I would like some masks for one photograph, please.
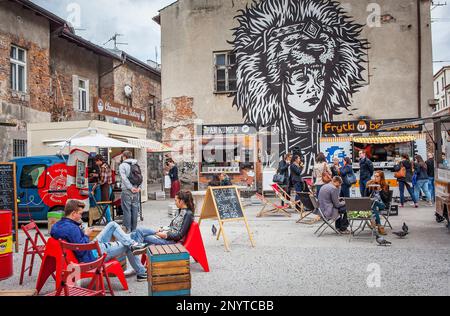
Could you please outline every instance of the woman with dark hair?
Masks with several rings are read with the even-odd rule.
[[[427,165],[420,154],[415,156],[414,172],[417,180],[414,186],[414,192],[416,201],[418,201],[420,197],[420,191],[422,190],[426,197],[429,206],[433,206],[429,189],[428,180],[428,169]]]
[[[347,176],[354,174],[354,172],[352,166],[352,162],[350,158],[345,156],[344,161],[344,166],[340,168],[340,175],[343,180],[343,183],[341,187],[341,197],[348,198],[350,198],[350,189],[352,185],[351,183],[348,183]]]
[[[289,153],[283,156],[283,160],[280,161],[279,166],[277,172],[277,174],[285,176],[284,177],[284,181],[283,183],[279,183],[284,191],[285,191],[289,196],[291,192],[290,173],[290,169],[292,157],[292,154]],[[284,206],[284,201],[282,201],[282,206]]]
[[[168,227],[162,227],[156,231],[150,229],[138,228],[135,233],[131,233],[131,238],[136,241],[141,243],[159,245],[163,245],[174,244],[184,239],[189,231],[191,225],[194,220],[195,207],[193,197],[191,191],[179,191],[175,197],[175,202],[179,210],[177,214]]]
[[[397,167],[396,171],[402,173],[402,168],[404,168],[403,174],[400,175],[397,179],[399,185],[400,197],[400,207],[404,207],[405,197],[404,192],[405,186],[413,201],[416,208],[418,208],[418,204],[412,186],[412,179],[413,175],[412,166],[408,154],[402,154],[402,160]]]
[[[292,158],[290,166],[290,182],[296,193],[296,197],[295,199],[296,201],[300,200],[300,197],[298,193],[300,193],[304,191],[302,175],[303,168],[303,164],[299,155],[294,155]]]
[[[371,226],[375,227],[376,226],[380,235],[386,235],[384,228],[381,224],[380,212],[383,211],[390,202],[390,189],[385,179],[385,175],[383,171],[376,171],[374,175],[374,179],[368,182],[366,188],[365,196],[371,197],[373,201],[372,206],[372,214],[375,219]]]
[[[319,196],[320,188],[321,190],[322,186],[330,182],[332,177],[332,172],[328,164],[325,156],[322,152],[318,154],[316,158],[316,162],[313,169],[313,177],[315,180],[314,184],[316,188],[316,192],[317,196]],[[328,177],[324,179],[324,175],[328,175]]]

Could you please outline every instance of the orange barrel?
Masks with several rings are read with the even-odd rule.
[[[0,211],[0,281],[10,278],[13,274],[13,248],[12,225],[12,211]]]

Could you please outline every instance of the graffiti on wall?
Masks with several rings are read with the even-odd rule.
[[[235,17],[239,25],[234,30],[234,38],[231,42],[237,59],[237,91],[234,96],[234,106],[241,110],[246,123],[255,125],[259,128],[272,126],[278,129],[281,139],[280,155],[289,151],[301,151],[306,166],[305,172],[310,173],[315,156],[318,150],[321,127],[320,121],[333,121],[333,116],[350,108],[352,96],[359,90],[364,82],[363,76],[368,42],[360,37],[363,26],[354,22],[345,12],[339,2],[330,0],[260,0],[243,10]]]

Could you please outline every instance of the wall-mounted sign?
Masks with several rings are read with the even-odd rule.
[[[202,134],[205,135],[245,135],[256,134],[256,130],[254,126],[250,125],[204,125],[202,130]]]
[[[117,118],[124,119],[130,121],[138,122],[143,124],[147,123],[147,113],[145,110],[134,108],[124,105],[120,104],[104,99],[98,98],[94,98],[94,113]]]
[[[370,120],[350,121],[346,121],[326,122],[322,123],[322,131],[324,135],[347,134],[352,134],[357,133],[359,134],[376,132],[380,128],[384,125],[390,123],[396,122],[400,122],[405,119],[387,119],[385,120]],[[400,131],[421,131],[421,125],[406,125],[398,128],[393,128],[385,131],[399,132]]]

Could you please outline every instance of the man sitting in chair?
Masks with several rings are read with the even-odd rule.
[[[106,261],[119,257],[124,254],[126,254],[131,265],[136,272],[138,282],[142,282],[147,281],[147,275],[145,267],[141,264],[139,259],[132,253],[142,251],[147,245],[139,243],[132,239],[129,234],[126,234],[117,223],[111,221],[104,229],[93,241],[98,241],[101,252],[107,254]],[[90,243],[89,235],[93,232],[90,228],[83,230],[81,220],[85,205],[84,203],[78,200],[68,200],[65,207],[65,217],[60,221],[53,225],[51,232],[51,236],[55,239],[60,239],[72,244],[85,244]],[[98,259],[96,251],[79,251],[74,253],[80,263],[89,263]],[[113,236],[116,241],[111,242]]]
[[[347,214],[346,210],[345,201],[338,196],[340,196],[341,186],[343,182],[342,178],[336,175],[331,182],[323,186],[320,191],[318,199],[320,207],[324,215],[327,220],[332,220],[338,218],[335,223],[336,225],[336,229],[343,233],[349,233],[347,229],[349,225]]]

